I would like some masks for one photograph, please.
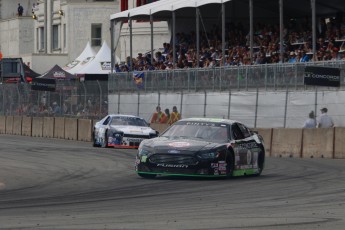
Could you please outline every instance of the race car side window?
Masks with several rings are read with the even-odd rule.
[[[242,124],[238,123],[238,125],[240,129],[244,136],[244,138],[250,137],[251,133],[250,135],[250,132],[247,127]]]
[[[241,130],[236,123],[234,124],[232,124],[231,129],[232,135],[236,141],[237,140],[244,139],[244,135],[242,134]]]
[[[109,122],[111,118],[112,117],[108,116],[103,123],[103,125],[107,125]]]

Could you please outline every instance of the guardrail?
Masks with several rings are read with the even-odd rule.
[[[345,134],[345,128],[340,127],[325,129],[314,129],[262,128],[256,129],[259,134],[263,136],[265,144],[267,156],[278,157],[311,158],[320,158],[345,159],[345,143],[342,141]],[[56,138],[70,140],[86,141],[89,142],[92,140],[92,129],[96,120],[86,119],[81,119],[57,117],[36,117],[14,116],[0,116],[0,134],[6,134],[50,138]],[[152,128],[162,132],[168,127],[168,125],[156,124],[151,124]]]

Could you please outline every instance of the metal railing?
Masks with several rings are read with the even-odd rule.
[[[139,89],[145,92],[170,91],[201,91],[205,90],[210,91],[241,90],[246,90],[258,88],[272,89],[273,90],[285,88],[288,84],[290,88],[305,88],[303,78],[305,66],[315,66],[336,67],[341,69],[341,85],[344,86],[345,68],[345,60],[340,61],[320,62],[314,62],[291,64],[271,64],[247,66],[222,67],[210,68],[188,69],[183,69],[156,71],[144,71],[142,82],[135,81],[134,76],[135,72],[126,72],[114,73],[109,75],[109,92],[113,93],[121,91],[136,91]]]
[[[108,110],[117,111],[108,105],[109,95],[120,95],[120,92],[133,93],[148,93],[175,92],[224,92],[260,89],[261,90],[276,90],[288,88],[290,90],[299,89],[304,90],[309,88],[304,85],[303,77],[305,66],[309,65],[318,66],[336,67],[341,69],[341,88],[345,83],[345,60],[340,61],[290,64],[275,64],[214,68],[186,69],[155,71],[148,71],[143,73],[143,77],[140,81],[133,79],[134,73],[129,72],[121,73],[114,73],[109,75],[108,81],[88,81],[84,82],[74,81],[58,81],[56,92],[39,91],[31,90],[31,84],[0,84],[0,115],[54,116],[78,117],[87,118],[100,118],[108,114]]]
[[[105,116],[108,112],[108,106],[107,102],[108,98],[108,81],[90,81],[86,82],[66,81],[58,81],[55,92],[31,90],[31,85],[22,83],[14,84],[0,84],[0,115],[37,116],[61,116],[70,117],[93,118],[99,118]]]

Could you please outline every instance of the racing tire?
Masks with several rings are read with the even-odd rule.
[[[96,144],[96,140],[94,132],[92,133],[93,147],[100,147],[100,145],[98,144]]]
[[[104,136],[104,140],[101,146],[101,147],[106,148],[108,148],[108,142],[107,131],[109,130],[106,130]]]
[[[258,159],[258,174],[257,172],[256,176],[260,176],[264,168],[265,156],[265,154],[263,150],[259,152]]]
[[[233,151],[229,150],[228,151],[226,162],[227,163],[226,170],[226,175],[229,177],[233,176],[233,174],[235,166],[235,160]]]
[[[156,177],[156,174],[152,174],[138,173],[139,176],[146,179],[152,179]]]

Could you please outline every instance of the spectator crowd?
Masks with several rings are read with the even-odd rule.
[[[196,37],[195,32],[185,33],[177,33],[175,38],[176,44],[176,51],[175,60],[173,60],[173,51],[171,43],[164,43],[163,48],[154,53],[153,62],[151,62],[151,53],[138,53],[138,56],[132,60],[128,56],[125,61],[115,65],[115,72],[125,72],[131,70],[131,63],[136,71],[180,69],[193,68],[201,67],[205,68],[221,66],[229,66],[252,65],[275,63],[292,63],[314,61],[328,61],[345,60],[345,17],[338,16],[333,18],[321,18],[317,26],[317,34],[316,55],[313,54],[312,39],[312,28],[310,20],[307,18],[301,20],[291,19],[288,24],[284,27],[283,34],[284,41],[283,50],[283,60],[281,60],[280,49],[280,30],[279,25],[272,25],[261,23],[257,23],[254,27],[253,59],[250,58],[250,38],[249,31],[240,23],[231,23],[226,26],[226,43],[225,56],[223,57],[221,37],[222,31],[218,25],[214,25],[210,32],[200,32],[199,56],[197,56],[196,47]]]

